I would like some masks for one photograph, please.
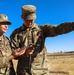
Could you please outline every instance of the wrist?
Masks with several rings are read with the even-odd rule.
[[[9,57],[9,61],[15,58],[13,55],[10,55]]]

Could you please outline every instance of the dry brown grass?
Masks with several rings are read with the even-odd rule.
[[[61,71],[66,72],[70,73],[68,74],[70,75],[74,75],[74,55],[70,55],[70,54],[65,56],[65,54],[62,56],[63,55],[59,56],[61,55],[56,56],[56,54],[54,58],[54,55],[51,59],[51,56],[48,56],[50,67],[51,65],[50,70],[53,71],[58,71],[63,72]]]

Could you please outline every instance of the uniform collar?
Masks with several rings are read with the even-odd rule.
[[[4,35],[1,35],[0,38],[1,41]]]
[[[32,29],[36,27],[36,26],[35,22],[34,24],[31,28],[27,27],[23,24],[22,26],[22,30],[27,29]]]

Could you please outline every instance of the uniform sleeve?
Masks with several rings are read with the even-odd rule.
[[[0,57],[0,69],[3,68],[8,67],[9,63],[9,62],[8,58],[10,57],[5,56],[7,57]]]
[[[12,51],[13,51],[19,47],[19,42],[16,40],[18,40],[17,37],[18,37],[16,33],[16,35],[13,34],[15,33],[13,33],[10,38],[10,43]]]
[[[8,65],[10,65],[9,61],[9,57],[11,54],[12,53],[11,50],[10,44],[8,39],[4,36],[3,35],[4,41],[3,47],[4,45],[4,47],[0,49],[0,69],[3,68],[8,67]],[[3,50],[2,51],[2,49],[3,49]]]
[[[23,40],[22,39],[22,38],[20,34],[24,29],[24,25],[22,25],[22,26],[14,30],[10,36],[10,43],[12,51],[13,51],[20,47],[19,44],[20,44],[20,40],[19,39]]]
[[[15,31],[11,34],[10,39],[10,43],[12,52],[14,52],[18,47],[19,49],[19,42],[18,38],[19,38],[16,32],[18,31]],[[19,57],[18,57],[14,59],[19,59]],[[16,33],[16,34],[15,35],[15,33]]]
[[[67,23],[63,23],[56,26],[55,24],[54,26],[49,24],[45,25],[44,25],[42,30],[43,30],[45,36],[47,37],[51,37],[63,34],[65,34],[74,30],[74,22],[65,22]]]

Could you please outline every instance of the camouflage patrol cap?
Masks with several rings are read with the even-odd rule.
[[[22,13],[21,17],[26,20],[32,20],[36,19],[36,7],[32,5],[26,5],[22,7]]]
[[[7,22],[10,26],[11,22],[7,19],[9,18],[4,14],[0,14],[0,23],[5,22]]]

